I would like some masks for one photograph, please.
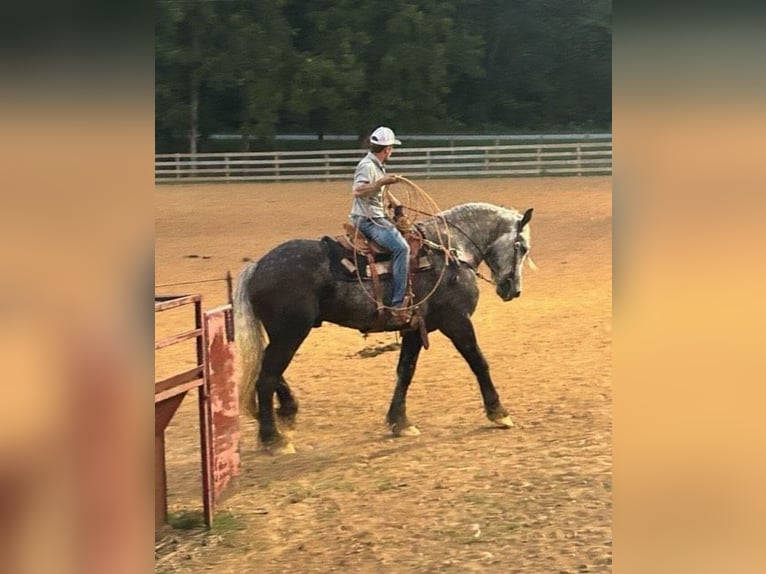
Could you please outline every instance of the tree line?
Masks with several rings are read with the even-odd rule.
[[[611,127],[611,0],[155,0],[155,139],[157,152],[208,151],[210,133],[235,133],[241,136],[237,149],[271,149],[276,133],[311,133],[321,137],[333,133],[365,135],[382,123],[401,133],[460,133],[609,131]]]

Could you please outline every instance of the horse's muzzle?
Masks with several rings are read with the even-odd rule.
[[[518,297],[521,295],[521,291],[512,286],[511,281],[505,281],[497,286],[496,292],[501,299],[506,302]]]

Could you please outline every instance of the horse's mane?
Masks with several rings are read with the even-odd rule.
[[[470,202],[453,206],[436,215],[435,217],[445,217],[465,212],[476,211],[493,211],[502,214],[507,214],[513,217],[511,219],[519,219],[522,215],[519,211],[511,207],[507,207],[484,202]]]
[[[435,225],[437,230],[440,226],[440,223],[446,220],[453,223],[457,220],[461,219],[461,216],[472,214],[495,214],[507,222],[513,228],[516,222],[523,218],[523,214],[514,208],[493,204],[486,202],[470,202],[453,206],[435,215],[426,222],[430,225]],[[530,226],[527,225],[522,232],[528,243],[531,241],[530,232]],[[467,227],[462,230],[471,233]]]

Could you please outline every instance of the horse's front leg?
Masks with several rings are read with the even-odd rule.
[[[477,343],[475,332],[470,318],[466,315],[455,315],[439,328],[444,334],[451,340],[458,351],[468,364],[475,375],[479,384],[486,414],[490,421],[503,428],[508,428],[514,425],[508,412],[503,406],[489,374],[489,366]]]
[[[397,382],[387,417],[388,424],[395,436],[417,436],[421,432],[409,422],[406,413],[406,395],[414,374],[419,354],[422,347],[422,341],[418,331],[408,331],[403,336],[397,371]]]

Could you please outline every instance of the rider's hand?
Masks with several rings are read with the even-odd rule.
[[[382,187],[384,185],[389,185],[393,184],[398,183],[399,179],[400,178],[396,175],[394,174],[385,175],[385,176],[379,180]]]

